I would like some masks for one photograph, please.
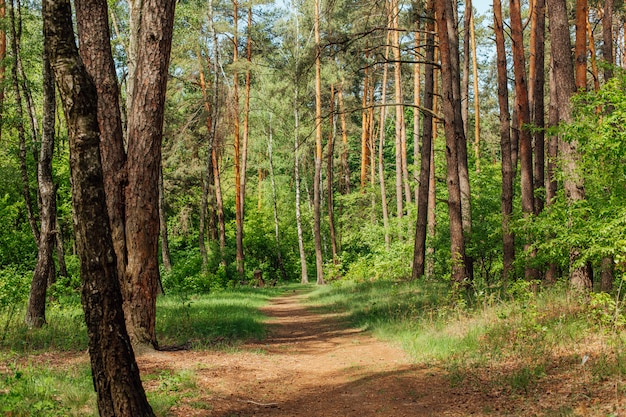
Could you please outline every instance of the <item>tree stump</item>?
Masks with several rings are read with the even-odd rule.
[[[254,274],[255,286],[258,287],[264,287],[264,281],[262,276],[262,272],[260,269],[256,269],[253,274]]]

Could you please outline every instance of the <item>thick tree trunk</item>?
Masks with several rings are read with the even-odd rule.
[[[547,0],[549,14],[551,38],[551,46],[556,94],[559,111],[559,121],[567,123],[572,121],[571,97],[576,91],[574,72],[572,62],[571,45],[565,0]],[[562,141],[560,145],[561,154],[563,159],[564,187],[566,198],[570,203],[585,199],[584,181],[577,169],[578,151],[578,145],[576,141]],[[580,254],[578,249],[574,247],[570,249],[570,283],[573,288],[580,291],[587,291],[591,289],[591,278],[586,265],[577,267],[573,266]]]
[[[53,182],[52,161],[54,148],[55,130],[56,103],[54,76],[48,57],[49,53],[47,50],[43,58],[44,100],[43,132],[37,173],[38,177],[39,192],[41,200],[40,223],[41,227],[37,261],[31,284],[25,322],[29,327],[41,327],[45,322],[46,290],[51,280],[50,277],[55,277],[55,268],[53,258],[53,254],[55,246],[56,206],[56,188]]]
[[[461,201],[461,190],[459,180],[459,166],[461,162],[458,148],[460,143],[465,143],[461,116],[460,99],[460,77],[458,63],[458,31],[454,14],[454,6],[450,0],[435,0],[435,12],[437,17],[441,62],[442,84],[442,106],[446,139],[446,151],[448,202],[450,229],[452,266],[451,276],[454,283],[458,285],[463,285],[468,276],[465,263],[466,258]]]
[[[426,40],[424,86],[424,97],[423,106],[432,112],[424,112],[422,120],[422,139],[420,169],[417,203],[417,218],[413,260],[412,279],[417,279],[424,275],[426,260],[426,244],[428,217],[428,206],[429,200],[431,168],[431,156],[433,145],[433,118],[432,114],[434,110],[434,62],[435,58],[434,31],[434,21],[431,15],[427,15]],[[432,14],[432,9],[430,0],[425,9],[427,13]]]
[[[89,339],[89,349],[94,385],[98,395],[98,407],[101,416],[154,416],[145,396],[133,351],[125,327],[122,301],[110,228],[108,220],[99,147],[99,129],[97,119],[97,91],[80,59],[74,40],[70,3],[65,0],[50,0],[43,3],[44,34],[50,61],[54,69],[60,93],[63,100],[70,140],[70,157],[75,231],[79,258],[81,262],[82,299]]]
[[[98,94],[98,119],[100,131],[100,147],[105,186],[107,209],[117,261],[118,276],[122,279],[126,271],[127,257],[125,226],[125,188],[127,183],[126,168],[126,157],[120,108],[120,95],[115,66],[111,50],[107,2],[100,0],[75,0],[78,35],[81,47],[79,52],[87,70],[94,81]]]
[[[133,344],[149,348],[157,346],[155,331],[156,299],[159,280],[158,255],[159,224],[158,205],[158,179],[161,162],[161,151],[164,108],[175,4],[175,0],[145,0],[138,26],[138,41],[141,46],[137,51],[132,106],[129,110],[128,121],[128,185],[126,189],[126,227],[128,262],[123,290],[124,295],[124,309],[128,331]]]
[[[510,226],[513,209],[513,171],[511,153],[511,134],[508,92],[508,80],[506,63],[507,57],[506,53],[503,21],[501,4],[500,0],[493,0],[494,28],[496,42],[498,84],[498,98],[500,113],[500,131],[502,186],[501,201],[503,240],[503,280],[505,284],[511,279],[515,254],[514,236]]]
[[[321,124],[322,120],[321,101],[321,55],[320,32],[320,0],[315,0],[314,5],[315,9],[314,16],[315,58],[315,141],[314,162],[315,166],[314,181],[314,235],[315,245],[317,285],[324,284],[323,263],[321,229],[321,174],[322,152],[322,128]]]

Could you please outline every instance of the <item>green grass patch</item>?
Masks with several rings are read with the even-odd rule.
[[[259,289],[255,288],[241,288],[221,291],[202,296],[184,296],[176,295],[160,297],[157,306],[157,320],[156,325],[157,337],[162,346],[172,346],[189,345],[193,348],[205,348],[213,346],[232,346],[251,339],[262,339],[265,335],[265,326],[263,322],[265,318],[259,310],[270,298],[278,295],[285,291],[285,287]]]
[[[59,369],[49,368],[43,365],[12,366],[5,372],[0,373],[0,414],[15,416],[97,416],[96,396],[93,388],[90,369],[88,364],[83,364]]]
[[[601,306],[573,296],[564,284],[537,290],[533,283],[523,281],[513,284],[507,294],[472,294],[466,297],[452,296],[443,284],[421,281],[414,282],[379,280],[374,282],[339,282],[314,290],[309,297],[309,302],[322,311],[344,312],[353,326],[369,329],[378,336],[398,343],[419,363],[438,364],[448,370],[452,385],[469,379],[480,385],[488,384],[511,392],[525,392],[541,381],[554,366],[555,357],[567,358],[562,364],[576,374],[589,346],[600,343],[599,352],[587,366],[593,373],[595,380],[626,377],[626,333],[621,318],[607,317],[605,305],[616,306],[603,298]]]

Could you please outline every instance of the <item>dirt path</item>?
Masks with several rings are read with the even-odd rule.
[[[261,342],[247,344],[235,353],[215,352],[158,352],[142,356],[138,360],[143,372],[153,372],[157,369],[191,370],[197,378],[197,393],[174,410],[175,416],[218,416],[222,417],[265,416],[453,416],[479,415],[483,412],[471,395],[455,393],[441,371],[412,365],[401,350],[355,329],[348,328],[343,324],[341,316],[314,314],[300,304],[301,295],[293,293],[274,300],[263,312],[269,316],[269,337]],[[492,409],[497,415],[505,415]]]

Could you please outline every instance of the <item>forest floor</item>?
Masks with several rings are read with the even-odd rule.
[[[338,314],[320,314],[301,304],[302,293],[293,292],[275,299],[262,310],[268,317],[269,335],[265,340],[245,344],[232,352],[200,351],[155,352],[142,355],[137,359],[143,374],[165,370],[176,371],[187,369],[195,375],[195,387],[171,410],[174,416],[217,416],[221,417],[268,416],[359,416],[417,416],[620,416],[625,410],[626,400],[609,391],[601,395],[585,395],[585,383],[577,384],[580,379],[576,367],[566,366],[569,372],[558,368],[529,392],[516,393],[495,388],[472,381],[453,385],[447,371],[439,366],[413,363],[400,348],[375,338],[366,332],[349,327],[345,318]],[[145,381],[146,389],[154,389],[159,380]]]

